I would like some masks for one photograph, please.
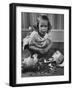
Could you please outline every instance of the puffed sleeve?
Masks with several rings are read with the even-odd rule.
[[[37,32],[35,31],[33,31],[30,36],[29,41],[29,45],[33,45],[35,41],[35,40],[37,37]]]

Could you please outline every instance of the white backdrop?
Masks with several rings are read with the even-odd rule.
[[[61,90],[63,89],[70,90],[68,89],[72,90],[73,86],[73,82],[72,84],[68,84],[54,85],[39,86],[22,87],[12,88],[8,85],[9,81],[9,3],[15,2],[18,3],[26,3],[41,4],[56,5],[62,5],[69,6],[71,5],[72,7],[73,3],[72,0],[1,0],[0,3],[0,43],[1,41],[0,48],[0,62],[1,60],[0,65],[0,89],[3,90],[1,89],[5,90],[9,90],[12,89],[10,90],[14,89],[18,90],[22,89],[23,90],[25,89],[30,90],[28,89],[33,90],[35,89],[38,90],[36,89],[41,90],[39,89],[45,90],[43,89],[47,90],[49,89],[53,90],[55,89],[57,90]],[[73,69],[73,66],[72,67]]]

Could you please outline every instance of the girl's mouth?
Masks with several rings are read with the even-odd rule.
[[[46,32],[47,31],[42,31],[42,34],[45,34]]]

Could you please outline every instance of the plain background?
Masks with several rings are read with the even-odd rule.
[[[43,89],[48,90],[48,89],[51,90],[55,90],[53,89],[57,90],[62,90],[62,89],[66,90],[64,89],[68,90],[72,90],[73,86],[73,83],[69,84],[54,85],[39,86],[35,86],[23,87],[15,87],[13,88],[9,86],[9,4],[13,2],[20,3],[28,3],[37,4],[41,4],[56,5],[71,6],[73,5],[73,1],[72,3],[73,0],[2,0],[0,2],[0,90],[3,90],[1,89],[6,90],[11,90],[9,89],[13,90],[12,89],[18,90],[22,89],[21,90],[27,89],[27,90],[31,89],[29,90],[35,90],[33,89],[38,90],[42,90],[40,89],[45,90]],[[72,67],[73,69],[73,66]],[[72,80],[73,82],[73,79]]]

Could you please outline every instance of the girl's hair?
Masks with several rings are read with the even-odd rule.
[[[36,28],[38,30],[39,30],[39,23],[40,19],[47,20],[48,22],[48,27],[47,34],[51,29],[52,27],[50,23],[49,18],[45,15],[40,15],[37,19],[37,25],[33,27]],[[36,26],[37,26],[38,27],[36,27]]]

